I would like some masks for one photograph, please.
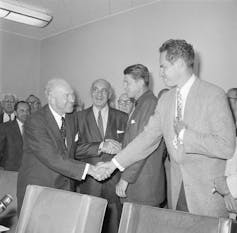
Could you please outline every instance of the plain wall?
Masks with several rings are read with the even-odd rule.
[[[3,31],[0,32],[1,45],[0,49],[1,55],[0,66],[1,70],[0,87],[0,91],[4,93],[13,93],[17,95],[21,99],[25,99],[29,94],[33,93],[39,96],[40,82],[40,41],[38,40],[32,39],[11,33]]]
[[[141,8],[111,17],[53,37],[43,40],[41,44],[41,74],[40,93],[43,97],[43,87],[49,78],[56,76],[62,77],[68,80],[75,88],[87,107],[90,103],[89,89],[92,81],[98,78],[104,78],[110,81],[116,91],[117,96],[123,92],[123,71],[126,66],[136,63],[141,63],[148,66],[153,76],[154,88],[155,95],[165,86],[159,76],[159,47],[166,40],[172,38],[182,38],[193,44],[194,47],[200,60],[199,68],[199,73],[201,78],[216,84],[227,90],[229,88],[237,85],[235,74],[236,74],[237,60],[235,55],[237,52],[236,40],[237,42],[237,3],[233,1],[226,1],[222,2],[195,2],[191,3],[177,2],[160,2]]]
[[[199,73],[201,78],[214,83],[226,90],[231,87],[237,87],[236,75],[237,60],[235,54],[237,54],[237,5],[236,1],[227,1],[193,2],[159,2],[140,8],[110,17],[104,19],[41,41],[6,32],[0,30],[0,91],[13,92],[24,98],[31,93],[38,95],[45,104],[44,87],[49,78],[55,77],[62,77],[68,80],[75,88],[82,100],[87,106],[91,103],[89,92],[90,85],[96,78],[104,78],[109,80],[115,89],[117,96],[123,92],[123,69],[129,65],[136,63],[141,63],[149,67],[152,74],[155,94],[165,86],[159,76],[159,47],[164,41],[170,38],[183,38],[193,44],[200,61],[200,68]]]

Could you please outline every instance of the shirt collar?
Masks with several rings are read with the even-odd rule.
[[[102,109],[101,109],[101,113],[102,115],[107,113],[108,111],[108,105],[107,105]],[[100,111],[100,109],[99,109],[95,106],[93,104],[93,111],[96,116],[98,116],[98,112]]]
[[[193,73],[192,75],[180,89],[181,94],[183,97],[184,93],[188,93],[191,87],[195,81],[196,79],[196,77]]]
[[[55,119],[59,128],[61,127],[62,121],[62,117],[65,117],[65,114],[62,115],[62,116],[58,114],[54,109],[53,111],[53,109],[49,104],[49,108],[51,112],[53,115],[53,116]]]

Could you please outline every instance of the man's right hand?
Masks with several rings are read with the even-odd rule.
[[[91,176],[95,179],[99,181],[105,180],[105,179],[109,178],[111,174],[108,170],[107,168],[102,167],[98,166],[95,166],[91,164],[90,163],[89,168],[87,174]]]
[[[101,148],[101,152],[103,152],[109,154],[116,154],[120,151],[121,151],[122,146],[121,143],[118,142],[118,141],[111,139],[106,139],[103,143],[103,147]]]
[[[230,193],[226,195],[225,194],[224,199],[226,207],[229,212],[237,214],[237,199],[236,201]]]

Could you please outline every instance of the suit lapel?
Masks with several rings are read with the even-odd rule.
[[[19,126],[16,119],[13,121],[13,128],[15,133],[16,131],[17,136],[21,139],[21,143],[23,143],[22,137]]]
[[[73,124],[71,123],[74,123],[70,120],[68,115],[66,113],[66,136],[67,144],[67,148],[71,148],[73,140],[72,135],[73,137],[72,131],[73,133]]]
[[[59,128],[55,119],[48,106],[49,105],[45,106],[45,114],[46,120],[48,127],[48,129],[50,129],[55,137],[55,138],[57,141],[61,141],[62,144],[64,144],[63,140],[60,133]]]
[[[194,114],[195,110],[194,112],[195,107],[197,107],[197,100],[200,99],[196,96],[198,96],[198,88],[200,84],[200,80],[197,78],[191,87],[187,97],[184,112],[184,122],[190,122],[190,120],[192,121]]]
[[[94,115],[93,108],[91,107],[88,112],[87,122],[88,126],[88,128],[90,128],[94,130],[93,134],[95,134],[96,138],[100,139],[102,141],[103,139],[100,133],[96,120]]]

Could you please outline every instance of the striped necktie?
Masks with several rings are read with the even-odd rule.
[[[98,117],[97,122],[100,133],[103,139],[104,139],[104,131],[103,122],[102,118],[101,111],[98,112]]]

